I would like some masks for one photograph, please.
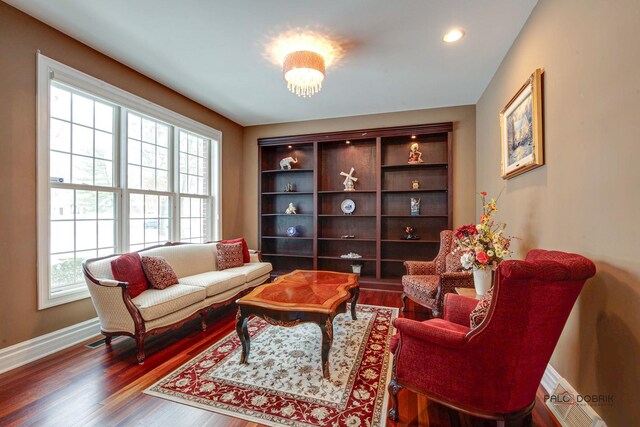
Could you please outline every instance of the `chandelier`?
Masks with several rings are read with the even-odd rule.
[[[322,83],[325,77],[325,58],[321,55],[315,52],[306,50],[302,50],[292,52],[286,55],[283,62],[283,68],[284,78],[287,82],[287,86],[289,90],[299,96],[305,97],[309,97],[320,91]]]

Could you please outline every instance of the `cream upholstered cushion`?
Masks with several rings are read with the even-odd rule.
[[[138,296],[132,299],[140,312],[143,319],[147,321],[159,318],[180,310],[194,304],[198,304],[206,298],[206,292],[204,288],[180,284],[176,284],[163,289],[148,289]]]
[[[231,272],[227,269],[222,271],[214,271],[202,273],[196,275],[180,278],[179,284],[181,284],[200,287],[206,289],[206,296],[209,297],[217,295],[225,292],[228,290],[244,285],[246,281],[246,277],[244,274],[237,272]]]
[[[261,262],[255,262],[247,263],[240,267],[234,267],[223,271],[233,273],[240,274],[244,275],[246,282],[249,282],[272,271],[272,267],[271,263]]]
[[[141,251],[141,255],[145,256],[161,256],[165,258],[176,274],[178,278],[190,276],[208,271],[217,270],[215,244],[181,244],[183,245],[164,246],[148,250]]]

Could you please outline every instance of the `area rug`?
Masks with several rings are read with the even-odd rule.
[[[333,321],[334,337],[329,359],[331,380],[323,378],[320,359],[321,333],[317,324],[307,323],[289,328],[271,325],[259,317],[250,319],[248,327],[251,338],[251,348],[248,364],[239,364],[241,351],[240,342],[234,331],[216,344],[147,389],[144,393],[223,414],[272,426],[319,426],[380,427],[386,425],[387,387],[390,371],[389,341],[394,332],[391,322],[397,315],[398,309],[384,307],[357,305],[357,321],[352,320],[350,314],[339,314]]]

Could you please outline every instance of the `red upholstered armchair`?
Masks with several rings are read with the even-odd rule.
[[[402,277],[403,292],[402,297],[402,311],[404,311],[407,297],[413,301],[432,310],[433,317],[440,317],[445,294],[455,292],[456,287],[474,288],[473,276],[471,272],[463,271],[459,253],[452,253],[457,246],[453,231],[445,230],[440,233],[440,251],[434,260],[429,262],[415,261],[405,261],[405,266],[408,274]]]
[[[595,274],[595,266],[591,261],[579,255],[553,251],[531,250],[524,261],[506,261],[500,264],[495,276],[492,301],[485,320],[472,331],[469,327],[469,314],[477,304],[477,300],[453,294],[446,295],[443,319],[433,319],[422,322],[401,318],[395,319],[394,324],[399,332],[392,338],[391,350],[394,354],[392,379],[389,385],[392,402],[389,418],[398,420],[398,406],[397,393],[403,387],[425,395],[430,399],[462,412],[484,418],[506,421],[507,425],[530,424],[535,395],[545,369],[584,282]]]

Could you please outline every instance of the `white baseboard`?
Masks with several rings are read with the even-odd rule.
[[[0,350],[0,374],[26,364],[44,357],[101,334],[98,317],[37,337],[11,346]]]
[[[541,384],[547,393],[551,394],[555,388],[562,378],[556,370],[549,364],[548,364],[542,377]]]

